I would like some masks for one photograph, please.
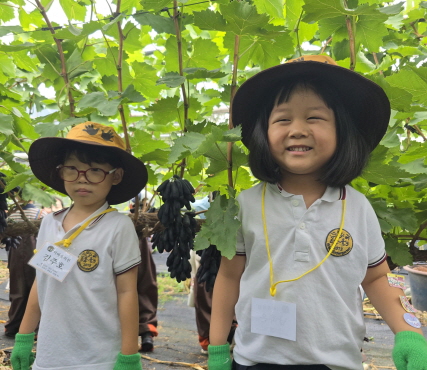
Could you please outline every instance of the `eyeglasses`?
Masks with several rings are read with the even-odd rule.
[[[86,179],[89,183],[96,184],[103,182],[105,180],[106,176],[116,171],[117,167],[109,171],[106,171],[100,168],[90,168],[86,170],[82,171],[73,166],[68,166],[60,165],[56,167],[56,168],[61,179],[67,182],[73,182],[77,180],[82,173]]]

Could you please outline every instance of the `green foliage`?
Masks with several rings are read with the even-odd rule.
[[[240,222],[235,217],[238,211],[238,205],[236,200],[233,197],[227,198],[224,194],[215,198],[206,214],[206,221],[201,231],[196,234],[194,250],[199,250],[207,248],[211,244],[216,245],[221,254],[229,259],[230,259],[235,255],[236,247],[236,234],[235,230],[240,226]]]
[[[212,1],[132,0],[114,1],[62,0],[57,1],[67,18],[62,20],[48,8],[53,4],[50,0],[41,1],[54,30],[48,30],[47,20],[33,2],[10,0],[0,4],[0,164],[9,184],[23,187],[23,197],[48,204],[52,192],[37,181],[22,158],[33,140],[46,136],[65,136],[72,125],[89,120],[109,124],[123,134],[128,133],[133,153],[149,165],[149,190],[153,191],[165,176],[178,173],[206,192],[220,190],[223,195],[216,200],[207,214],[207,221],[195,240],[199,249],[215,243],[229,259],[234,253],[234,238],[238,224],[234,217],[237,211],[234,195],[256,183],[247,168],[247,151],[240,142],[240,130],[229,127],[227,111],[234,85],[238,85],[258,71],[303,54],[327,53],[342,66],[350,67],[381,85],[389,96],[393,110],[389,131],[372,156],[371,161],[361,177],[354,181],[353,186],[369,197],[379,218],[389,254],[397,264],[410,263],[411,257],[406,243],[418,232],[420,238],[427,238],[427,231],[419,229],[427,220],[427,148],[425,142],[427,123],[426,4],[417,0],[394,4],[377,0],[272,0]],[[101,3],[110,5],[111,14],[104,16],[98,11]],[[351,47],[356,52],[352,61]]]

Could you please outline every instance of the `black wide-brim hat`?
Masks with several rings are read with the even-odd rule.
[[[293,59],[283,64],[261,71],[243,83],[237,91],[232,102],[232,122],[234,127],[242,125],[242,142],[247,146],[256,123],[258,113],[270,91],[277,91],[278,87],[286,85],[287,81],[294,80],[300,77],[306,79],[322,77],[331,87],[337,91],[344,105],[350,113],[359,129],[364,135],[371,151],[378,145],[387,130],[391,113],[389,100],[383,89],[379,85],[357,73],[345,68],[338,66],[332,58],[322,55],[308,55],[297,59]]]
[[[67,194],[64,186],[64,181],[59,176],[56,169],[63,157],[63,153],[70,148],[78,150],[79,147],[89,146],[106,148],[113,153],[122,164],[124,172],[122,180],[119,184],[113,185],[106,199],[109,204],[113,205],[123,203],[138,195],[141,190],[145,187],[148,179],[148,174],[145,165],[137,158],[126,151],[124,143],[120,136],[110,127],[94,122],[85,122],[74,127],[69,131],[66,138],[56,137],[47,137],[38,139],[31,144],[29,151],[29,163],[33,173],[39,180],[53,189],[63,194]]]

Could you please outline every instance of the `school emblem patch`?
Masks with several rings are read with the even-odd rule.
[[[340,238],[335,246],[334,250],[331,254],[332,256],[339,257],[347,255],[352,250],[353,246],[353,240],[351,235],[347,231],[343,229]],[[325,246],[328,252],[332,246],[338,234],[339,230],[338,228],[329,232],[325,242]]]
[[[93,250],[83,250],[85,251],[81,252],[78,258],[77,263],[79,269],[85,272],[89,272],[93,271],[98,267],[99,263],[99,255]]]

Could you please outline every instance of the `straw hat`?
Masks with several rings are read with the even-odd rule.
[[[112,205],[123,203],[136,196],[145,187],[148,177],[147,170],[144,164],[138,159],[126,151],[124,142],[119,135],[115,132],[113,128],[97,123],[88,121],[75,126],[70,130],[65,138],[57,137],[47,137],[36,140],[31,146],[29,150],[29,160],[30,166],[35,176],[44,183],[55,190],[65,194],[64,181],[60,178],[56,172],[56,168],[60,163],[62,157],[61,154],[67,149],[71,147],[78,149],[79,146],[100,146],[112,151],[122,163],[124,174],[121,182],[112,187],[107,197],[108,203]]]

